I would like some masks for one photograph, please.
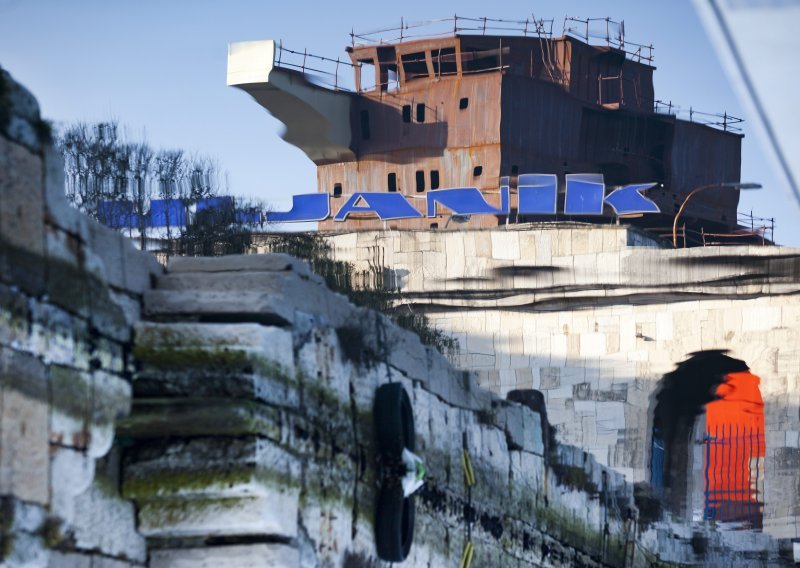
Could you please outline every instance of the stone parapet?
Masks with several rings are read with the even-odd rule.
[[[0,502],[0,562],[5,566],[132,566],[146,563],[145,539],[136,532],[133,506],[120,498],[118,487],[118,460],[114,463],[115,422],[129,413],[132,395],[129,357],[132,325],[139,319],[143,292],[161,269],[151,256],[135,250],[129,240],[85,217],[69,206],[64,195],[63,161],[50,143],[48,125],[41,120],[35,99],[0,69]]]

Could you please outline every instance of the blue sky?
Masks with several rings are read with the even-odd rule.
[[[305,2],[178,0],[0,0],[0,64],[37,96],[44,116],[60,124],[116,118],[136,137],[143,133],[153,146],[186,149],[215,157],[227,172],[232,193],[262,198],[278,209],[288,208],[291,195],[316,190],[315,166],[300,151],[279,138],[282,125],[242,92],[225,86],[227,43],[244,40],[282,39],[287,47],[332,57],[343,56],[350,32],[398,25],[403,16],[407,21],[462,16],[525,19],[533,10],[537,18],[555,18],[558,32],[565,16],[624,18],[627,40],[655,46],[655,98],[704,111],[744,115],[689,0],[611,0],[602,2],[577,0],[487,3],[470,0],[427,2],[416,0],[389,3],[376,1]],[[744,126],[742,180],[762,182],[764,190],[743,193],[739,210],[776,218],[776,239],[782,244],[800,245],[799,210],[778,184],[757,142]]]

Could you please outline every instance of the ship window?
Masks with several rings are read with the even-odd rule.
[[[416,192],[425,192],[425,176],[423,170],[418,170],[415,175],[416,181]]]
[[[434,190],[439,188],[440,185],[439,174],[438,170],[432,170],[430,173],[430,189]]]
[[[423,78],[428,76],[428,70],[425,52],[417,52],[402,55],[401,59],[405,76],[405,80],[412,80],[418,78]]]
[[[459,104],[459,110],[463,110],[468,108],[469,100],[469,99],[465,97],[460,99]]]
[[[434,229],[438,229],[438,223],[436,222],[430,224],[430,228],[436,230]]]
[[[397,184],[396,173],[390,173],[389,172],[387,181],[388,183],[388,191],[391,192],[396,192],[397,190]]]
[[[333,197],[341,197],[342,193],[342,184],[340,183],[336,183],[334,184],[333,193]]]
[[[382,91],[396,90],[399,86],[397,66],[394,62],[389,62],[383,61],[379,63],[380,87]],[[389,48],[392,54],[391,57],[394,58],[394,52],[393,48]]]
[[[416,118],[417,122],[421,123],[425,122],[425,104],[423,103],[418,103],[416,106]]]
[[[478,177],[482,175],[482,166],[479,165],[474,167],[473,174],[474,177]]]
[[[411,121],[411,105],[403,105],[402,110],[402,118],[403,122],[408,123],[412,122]]]
[[[435,76],[448,75],[453,75],[457,73],[457,69],[455,48],[444,48],[440,49],[435,49],[431,51],[433,70]]]
[[[364,60],[359,60],[358,63],[360,70],[359,77],[360,75],[360,87],[361,91],[371,91],[376,89],[376,80],[375,65],[372,59],[366,59]]]
[[[368,140],[370,137],[370,131],[369,114],[367,110],[361,110],[360,115],[361,136],[363,140]]]
[[[473,48],[466,48],[461,51],[462,67],[463,73],[477,72],[498,69],[500,64],[499,59],[500,49],[480,50]],[[506,52],[508,48],[504,48],[503,51]]]

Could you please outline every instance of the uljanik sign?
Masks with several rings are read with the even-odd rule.
[[[653,183],[632,184],[613,188],[607,193],[602,174],[566,174],[563,214],[583,216],[602,215],[604,205],[610,206],[617,215],[628,215],[661,212],[656,204],[641,193],[657,184]],[[511,212],[511,190],[506,177],[501,179],[499,208],[488,203],[479,189],[472,187],[431,190],[423,195],[411,199],[425,199],[427,217],[434,217],[438,214],[447,213],[460,216],[477,215],[505,215]],[[356,192],[349,196],[333,216],[334,221],[345,221],[351,214],[369,214],[383,220],[420,218],[424,216],[403,194],[394,192]],[[558,180],[555,174],[524,174],[519,176],[516,192],[518,215],[553,215],[557,214],[558,192]],[[297,222],[320,221],[330,218],[331,212],[329,195],[323,193],[293,195],[293,205],[291,211],[267,213],[267,221],[278,222]]]

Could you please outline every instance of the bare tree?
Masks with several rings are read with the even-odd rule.
[[[164,240],[169,250],[184,254],[225,254],[245,251],[250,241],[250,230],[261,223],[263,204],[233,198],[228,194],[223,174],[216,161],[202,155],[188,155],[182,150],[155,150],[145,142],[129,142],[116,120],[94,124],[78,123],[67,128],[58,138],[58,143],[64,157],[68,199],[77,208],[110,227],[138,237],[140,248],[145,249],[154,235]]]

